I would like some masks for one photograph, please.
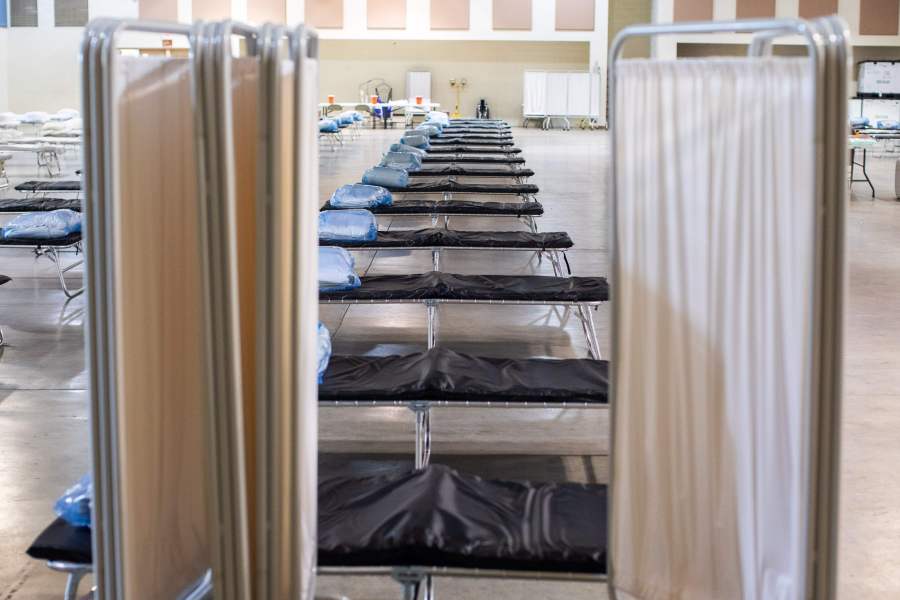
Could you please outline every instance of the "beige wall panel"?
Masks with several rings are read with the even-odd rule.
[[[170,600],[205,572],[211,561],[208,533],[206,398],[203,325],[204,317],[196,188],[196,172],[189,64],[185,59],[154,59],[121,57],[116,77],[126,82],[115,100],[119,113],[120,184],[115,225],[116,324],[119,332],[117,386],[121,443],[121,480],[123,505],[129,508],[122,513],[124,598]]]
[[[326,101],[326,94],[335,94],[338,101],[352,102],[359,99],[358,82],[381,76],[393,87],[395,99],[404,93],[406,73],[412,69],[432,72],[432,98],[442,104],[441,110],[452,110],[456,93],[449,85],[449,78],[465,77],[469,82],[461,97],[462,114],[473,114],[478,98],[485,98],[491,107],[492,116],[516,120],[521,118],[523,78],[524,70],[588,70],[590,48],[586,42],[426,41],[400,41],[320,40],[320,101]],[[366,56],[366,61],[360,61],[359,56]]]
[[[249,0],[247,5],[248,15],[248,20],[253,23],[262,23],[269,22],[282,24],[286,23],[286,0]]]
[[[406,0],[368,0],[367,5],[367,27],[370,29],[406,29]]]
[[[170,21],[177,21],[178,17],[178,0],[139,0],[138,11],[140,19]]]
[[[770,18],[775,17],[775,0],[737,0],[736,13],[737,18],[741,19],[746,18]]]
[[[469,29],[469,0],[431,0],[430,9],[430,27],[434,30],[465,30]]]
[[[617,34],[625,27],[631,25],[648,23],[652,22],[652,16],[653,4],[652,0],[611,0],[608,7],[608,43],[611,45]],[[650,41],[648,37],[631,38],[623,47],[622,58],[650,58]]]
[[[192,0],[191,8],[192,12],[192,19],[196,20],[200,19],[205,20],[219,20],[231,18],[231,0]]]
[[[305,23],[317,28],[325,29],[332,28],[343,28],[343,0],[307,0],[305,7]]]
[[[802,18],[811,18],[820,16],[829,15],[837,13],[838,5],[838,0],[799,0],[799,16]]]
[[[675,0],[674,5],[674,14],[673,16],[675,21],[705,21],[713,19],[713,0]]]
[[[493,0],[493,29],[498,30],[532,30],[532,0]]]
[[[864,35],[897,35],[900,21],[900,0],[860,0],[860,19],[859,34]]]
[[[594,29],[594,18],[595,4],[594,0],[556,0],[556,11],[555,24],[556,30],[590,31]]]

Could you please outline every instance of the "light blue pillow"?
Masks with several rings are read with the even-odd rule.
[[[54,211],[24,213],[12,219],[0,231],[0,239],[29,239],[44,240],[64,237],[81,231],[82,225],[82,214],[69,209],[59,209]]]
[[[320,240],[329,242],[354,241],[373,241],[377,239],[377,223],[374,214],[364,209],[351,209],[347,210],[326,210],[319,213],[318,235]]]
[[[405,153],[412,154],[417,156],[423,159],[427,154],[425,151],[406,144],[398,143],[393,143],[389,148],[389,152]]]
[[[335,133],[339,131],[339,127],[337,122],[332,119],[323,119],[319,121],[319,131],[325,133]]]
[[[357,288],[361,285],[361,280],[354,270],[355,262],[353,258],[346,249],[339,247],[319,247],[318,264],[318,283],[320,291],[328,292],[345,291]]]
[[[416,154],[400,152],[388,152],[382,159],[378,166],[400,169],[410,172],[420,170],[422,166],[421,158]]]
[[[317,340],[318,362],[317,371],[319,384],[323,383],[323,378],[324,374],[327,369],[332,353],[332,347],[330,331],[319,321],[317,331]]]
[[[409,175],[405,170],[376,166],[365,171],[362,180],[363,184],[382,186],[386,188],[406,188],[409,184]]]
[[[401,143],[406,145],[425,150],[431,147],[430,146],[427,135],[410,132],[401,137]]]
[[[392,205],[392,196],[391,192],[383,187],[363,184],[348,184],[339,188],[333,194],[330,199],[329,203],[332,208],[344,209],[361,208],[368,208],[388,205]]]

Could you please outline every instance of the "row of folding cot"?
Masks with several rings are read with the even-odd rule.
[[[505,362],[434,349],[405,357],[331,356],[329,337],[318,319],[318,303],[332,301],[323,287],[329,268],[321,256],[316,107],[318,39],[311,29],[219,22],[186,25],[98,19],[87,27],[82,48],[85,154],[86,346],[90,389],[93,469],[56,502],[57,516],[27,551],[68,576],[65,598],[76,598],[82,578],[93,577],[95,597],[266,598],[315,598],[315,574],[385,574],[400,582],[405,598],[434,596],[433,575],[598,577],[604,557],[586,549],[602,538],[602,515],[584,529],[578,515],[601,506],[605,488],[488,481],[429,462],[429,407],[433,402],[528,404],[542,375],[566,376],[538,361]],[[420,407],[415,467],[374,476],[317,474],[318,406],[398,404]],[[149,35],[187,38],[190,56],[159,59],[123,55],[117,50]],[[602,393],[602,364],[593,360],[581,387],[565,389],[565,402],[594,403]],[[438,398],[442,378],[478,373],[486,385],[511,377],[490,395],[473,385],[459,385],[456,398]],[[462,277],[430,287],[442,293],[462,285],[475,300],[510,288],[504,279],[469,283]],[[526,524],[545,520],[552,535],[543,550],[526,543]],[[447,510],[466,526],[435,539]],[[534,493],[546,498],[550,511],[527,501]],[[535,300],[491,298],[489,302],[530,303]],[[435,271],[422,279],[438,280],[445,275]],[[444,299],[428,297],[431,309]],[[569,369],[584,372],[578,360]]]
[[[411,471],[318,478],[316,458],[318,406],[417,403],[460,402],[527,405],[542,386],[549,406],[559,398],[553,382],[565,361],[486,359],[433,348],[394,371],[407,357],[329,357],[316,313],[320,302],[365,288],[366,281],[330,279],[333,264],[321,257],[315,117],[317,37],[306,28],[248,27],[227,22],[190,26],[97,20],[86,29],[81,62],[84,72],[87,331],[93,463],[88,527],[57,518],[28,551],[77,578],[93,570],[99,598],[314,598],[316,573],[389,574],[401,583],[405,599],[434,598],[433,576],[485,576],[606,580],[613,596],[832,598],[835,588],[845,187],[841,174],[846,134],[847,27],[836,18],[642,26],[623,29],[611,49],[611,358],[608,377],[587,382],[581,404],[606,394],[611,427],[609,485],[538,484],[480,479],[428,462],[425,447]],[[723,32],[755,34],[749,57],[710,61],[619,60],[625,38]],[[672,170],[728,168],[770,177],[772,186],[729,186],[728,204],[708,185],[669,190],[663,211],[656,188],[644,184]],[[132,33],[188,37],[190,58],[148,59],[117,54]],[[481,299],[484,289],[436,271],[424,297]],[[808,57],[771,57],[773,39],[802,38]],[[658,119],[668,110],[704,105],[663,135]],[[522,281],[488,278],[479,280],[513,295]],[[698,129],[714,135],[719,153],[695,142]],[[753,126],[727,119],[737,102]],[[568,395],[579,383],[577,370],[566,383]],[[718,94],[702,95],[711,82]]]

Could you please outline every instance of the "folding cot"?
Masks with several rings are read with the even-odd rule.
[[[61,237],[45,239],[0,239],[0,248],[31,248],[37,258],[45,256],[56,265],[58,279],[62,289],[67,298],[73,298],[81,294],[84,290],[84,286],[71,290],[65,279],[65,273],[83,264],[84,258],[78,258],[67,266],[63,266],[60,255],[62,251],[71,250],[78,256],[83,252],[82,239],[82,234],[78,232]]]
[[[32,196],[21,198],[0,198],[0,213],[39,212],[50,211],[60,209],[68,209],[80,212],[83,204],[79,198],[58,198],[38,196]]]
[[[522,149],[512,146],[487,146],[469,145],[464,142],[458,144],[436,145],[424,151],[430,154],[474,154],[499,155],[520,154]]]
[[[512,178],[520,182],[534,175],[534,171],[530,169],[508,165],[490,166],[469,166],[465,164],[451,162],[443,165],[427,165],[419,169],[407,171],[410,177],[483,177]]]
[[[514,156],[509,154],[494,156],[474,154],[445,153],[442,151],[428,154],[422,157],[422,163],[464,163],[469,164],[473,163],[482,164],[525,164],[525,159],[520,156]]]
[[[593,357],[600,359],[599,340],[591,311],[609,298],[609,287],[604,277],[559,277],[532,275],[463,275],[433,271],[419,274],[363,276],[359,287],[347,291],[319,292],[319,302],[325,304],[425,304],[427,317],[427,348],[435,347],[438,331],[437,307],[442,304],[548,305],[575,308]]]
[[[431,465],[421,469],[388,471],[370,475],[335,476],[322,480],[318,486],[318,572],[322,574],[389,574],[403,586],[404,599],[413,600],[424,584],[424,598],[433,599],[432,575],[451,576],[477,575],[491,577],[604,581],[606,570],[607,529],[606,486],[595,484],[513,482],[490,480],[464,474],[443,465]],[[31,557],[47,561],[48,567],[68,574],[64,600],[75,600],[80,579],[94,570],[90,527],[75,527],[59,517],[40,533],[27,551]],[[429,533],[439,529],[444,533],[438,537]],[[446,519],[453,515],[452,525]]]
[[[28,196],[45,195],[51,192],[80,194],[82,188],[80,180],[60,180],[56,181],[38,180],[31,180],[19,184],[15,186],[15,191],[25,192]]]
[[[444,200],[451,200],[454,194],[516,195],[526,199],[532,199],[539,191],[538,185],[523,183],[463,183],[451,176],[435,181],[423,181],[411,182],[405,186],[382,186],[393,193],[414,194],[428,194],[441,193]]]
[[[461,231],[442,228],[429,228],[416,230],[399,230],[379,231],[375,241],[333,241],[320,238],[319,246],[339,246],[351,250],[363,250],[414,249],[431,251],[433,270],[440,271],[440,253],[446,249],[507,251],[514,250],[535,252],[539,257],[547,254],[556,276],[561,277],[571,272],[565,252],[574,245],[566,232],[549,232],[541,233],[514,231]],[[566,273],[563,272],[563,261],[566,265]]]
[[[462,136],[448,135],[446,136],[429,138],[429,143],[431,147],[440,146],[447,146],[464,145],[476,147],[509,147],[513,146],[513,142],[511,138],[494,138],[470,136]]]
[[[540,202],[532,199],[516,202],[465,200],[453,200],[403,199],[388,205],[366,208],[376,215],[420,217],[429,217],[434,227],[442,217],[445,228],[449,225],[450,218],[454,216],[503,217],[512,217],[522,220],[532,232],[538,232],[535,218],[543,215],[543,207]],[[340,208],[331,205],[329,200],[320,210],[340,210]]]
[[[444,129],[438,134],[432,137],[432,139],[437,139],[457,137],[466,138],[482,138],[490,140],[513,140],[513,135],[508,131],[494,131],[482,129]]]

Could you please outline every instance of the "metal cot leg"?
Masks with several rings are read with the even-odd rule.
[[[438,321],[437,304],[433,302],[426,303],[427,317],[427,345],[428,349],[434,348],[436,344],[436,339],[438,331]]]
[[[415,470],[421,470],[428,466],[430,461],[431,447],[431,412],[430,405],[426,403],[412,403],[409,408],[414,412],[415,418]]]
[[[440,271],[440,249],[432,249],[432,271]]]

